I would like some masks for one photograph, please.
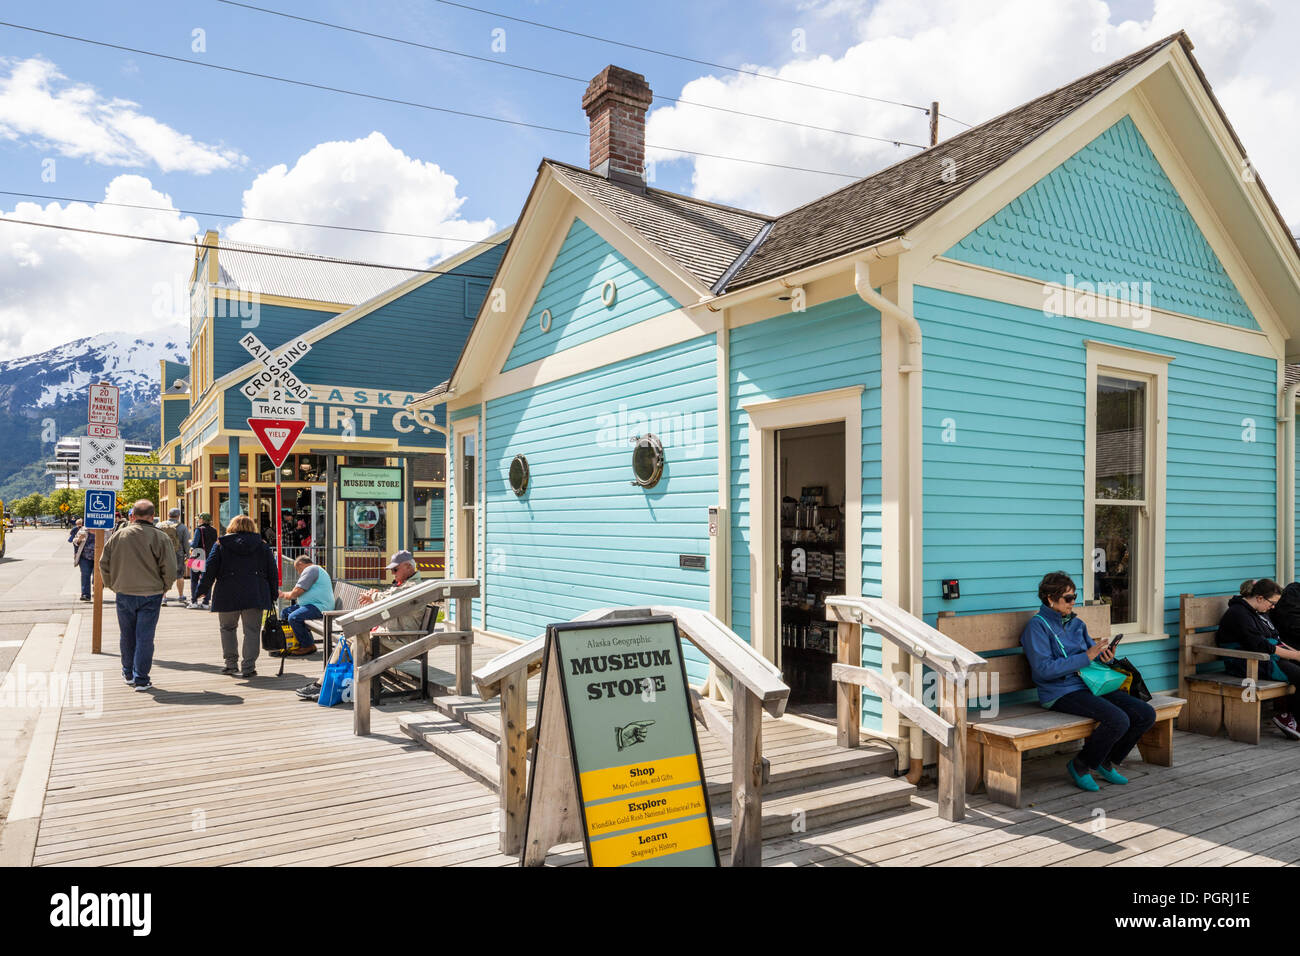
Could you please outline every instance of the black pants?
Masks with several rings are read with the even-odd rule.
[[[1292,685],[1300,689],[1300,662],[1278,658],[1277,665]],[[1300,694],[1291,694],[1284,702],[1284,706],[1289,713],[1294,714],[1300,713]],[[1261,676],[1268,671],[1267,662],[1261,662],[1259,670]]]
[[[1155,724],[1156,713],[1149,704],[1123,691],[1114,691],[1101,698],[1085,689],[1072,692],[1056,700],[1051,709],[1064,713],[1091,718],[1098,721],[1098,726],[1086,740],[1077,760],[1091,770],[1108,761],[1113,764],[1121,762],[1129,753],[1140,737]]]

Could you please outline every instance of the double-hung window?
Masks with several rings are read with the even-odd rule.
[[[1163,631],[1164,528],[1167,356],[1090,341],[1088,345],[1087,392],[1087,435],[1085,495],[1085,599],[1100,600],[1110,606],[1112,633],[1159,636]]]

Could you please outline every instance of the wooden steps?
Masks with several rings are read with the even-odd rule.
[[[893,773],[897,758],[891,747],[869,743],[854,749],[838,748],[833,731],[797,720],[764,718],[764,754],[771,766],[763,790],[762,837],[779,838],[909,807],[915,787]],[[485,702],[476,697],[444,694],[429,700],[430,709],[396,715],[400,729],[407,735],[495,791],[498,786],[499,709],[495,701]],[[702,726],[697,729],[720,850],[730,847],[731,764],[726,748]],[[530,701],[530,721],[535,713],[535,701]]]

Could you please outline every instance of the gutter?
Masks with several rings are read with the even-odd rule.
[[[887,251],[881,247],[874,247],[854,261],[854,285],[858,296],[898,326],[906,341],[905,355],[897,370],[899,374],[907,376],[907,394],[906,403],[907,469],[905,487],[907,505],[906,552],[909,564],[907,610],[918,618],[923,608],[922,575],[922,498],[920,493],[923,462],[922,447],[922,391],[923,343],[921,327],[915,317],[876,291],[870,282],[870,263],[905,250],[911,243],[905,239],[895,240],[901,248]],[[920,779],[924,762],[924,738],[921,728],[913,724],[909,729],[909,759],[908,780],[914,784]],[[909,657],[908,661],[913,697],[922,699],[923,667]]]
[[[1282,490],[1282,521],[1278,530],[1279,552],[1279,579],[1288,582],[1295,579],[1295,532],[1296,510],[1295,504],[1296,484],[1296,405],[1300,390],[1300,381],[1284,388],[1280,394],[1278,420],[1283,426],[1283,443],[1280,483]]]

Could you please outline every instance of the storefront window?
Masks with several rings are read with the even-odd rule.
[[[441,453],[432,453],[430,454],[414,456],[408,460],[412,473],[413,480],[417,482],[441,482],[446,480],[446,462],[445,455]]]
[[[387,540],[385,503],[371,500],[347,502],[347,515],[346,524],[347,544],[348,548],[376,547],[383,551]]]
[[[326,480],[326,463],[324,455],[312,454],[303,454],[295,456],[297,460],[295,466],[296,481],[311,483],[322,482]]]
[[[414,490],[412,514],[414,545],[416,551],[443,551],[445,547],[445,490],[441,488],[417,487]]]
[[[211,460],[213,473],[211,478],[215,482],[224,482],[229,480],[228,455],[213,455]],[[239,455],[239,481],[244,482],[248,481],[247,464],[247,456]]]
[[[230,512],[230,499],[228,493],[222,492],[218,494],[218,508],[219,530],[223,532],[233,516]],[[246,494],[241,494],[239,498],[239,513],[246,514],[248,506],[248,498]]]

